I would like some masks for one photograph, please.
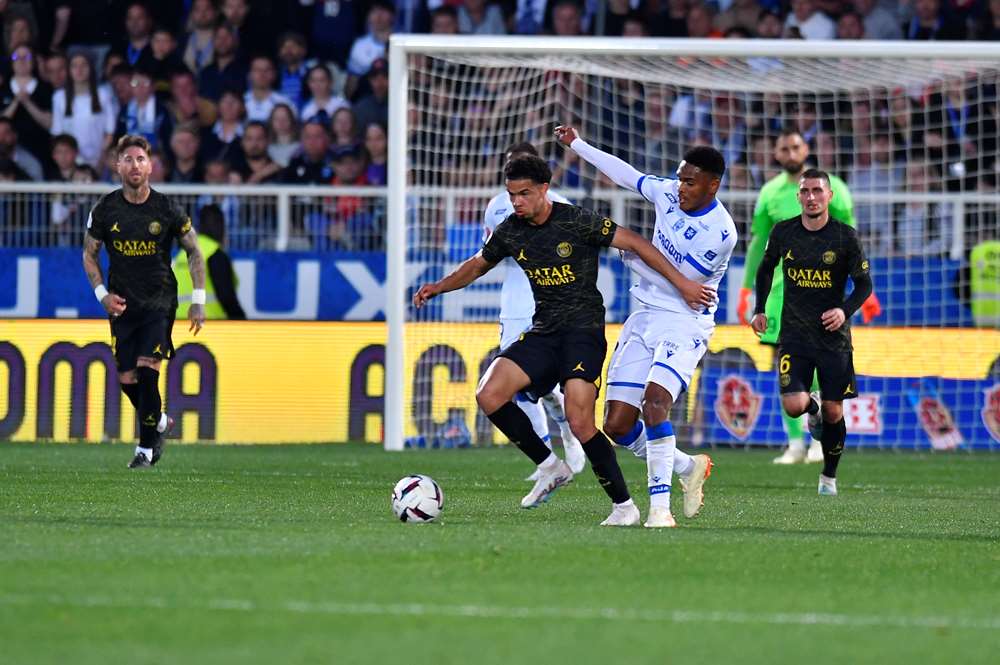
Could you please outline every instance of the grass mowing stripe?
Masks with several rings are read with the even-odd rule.
[[[389,616],[439,616],[457,618],[532,620],[548,619],[589,621],[598,620],[688,623],[753,624],[815,626],[886,627],[915,629],[940,628],[994,631],[1000,630],[1000,617],[980,618],[933,616],[855,615],[832,613],[760,613],[756,612],[679,610],[667,611],[624,609],[619,608],[515,607],[480,605],[445,605],[418,603],[359,603],[288,601],[272,604],[262,604],[246,599],[222,598],[209,599],[204,602],[177,602],[163,597],[150,597],[123,599],[104,596],[92,596],[77,598],[48,594],[38,595],[0,595],[0,605],[49,605],[90,608],[135,609],[211,610],[249,612],[273,612],[277,611],[310,614]]]

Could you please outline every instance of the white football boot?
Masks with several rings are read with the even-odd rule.
[[[632,502],[626,505],[614,505],[613,509],[608,518],[601,522],[601,526],[621,526],[623,527],[636,526],[641,522],[641,516],[639,510]]]
[[[683,511],[686,518],[693,518],[697,516],[704,503],[704,483],[711,474],[713,463],[708,455],[703,454],[693,456],[693,468],[687,478],[679,477],[684,493],[684,504]]]
[[[836,478],[829,478],[821,474],[819,477],[818,490],[818,494],[821,496],[838,496]]]
[[[823,453],[821,443],[817,440],[813,439],[808,448],[806,459],[806,463],[818,463],[823,461]]]
[[[669,508],[663,507],[655,506],[650,508],[650,512],[644,525],[647,528],[672,528],[677,526],[676,522]]]
[[[538,477],[531,491],[521,499],[522,508],[529,509],[534,508],[548,501],[552,494],[560,487],[572,482],[574,473],[563,460],[558,460],[551,469],[547,470],[538,469]]]
[[[806,452],[805,447],[801,445],[789,445],[782,454],[782,455],[772,460],[773,464],[782,465],[788,465],[804,463],[806,458]]]

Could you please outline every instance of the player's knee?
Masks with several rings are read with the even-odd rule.
[[[133,384],[137,383],[137,379],[136,370],[128,370],[123,372],[119,372],[118,376],[120,384]]]
[[[594,423],[593,413],[567,412],[566,416],[570,429],[576,438],[583,442],[589,441],[597,433],[597,429]]]
[[[841,420],[843,416],[843,406],[841,402],[825,401],[822,404],[822,412],[824,422],[831,423],[835,423]]]
[[[808,411],[808,395],[804,394],[785,395],[782,399],[782,405],[786,414],[791,417],[799,417]]]
[[[159,371],[161,362],[159,359],[151,357],[141,356],[136,360],[137,368],[142,368],[144,367]]]
[[[672,404],[672,399],[668,392],[662,395],[648,396],[643,399],[642,408],[643,421],[649,426],[659,424],[668,421]]]
[[[476,397],[479,407],[487,414],[491,414],[502,406],[509,398],[505,398],[493,385],[488,382],[480,385],[477,389]]]
[[[635,425],[635,420],[623,414],[609,413],[605,419],[603,429],[608,436],[616,440],[629,434]]]

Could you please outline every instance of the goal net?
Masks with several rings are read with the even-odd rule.
[[[409,35],[392,37],[391,139],[388,250],[388,321],[385,447],[487,445],[504,441],[476,407],[474,388],[498,348],[503,264],[464,290],[440,296],[418,311],[409,302],[416,287],[440,278],[481,247],[486,203],[503,190],[502,163],[507,146],[529,140],[553,167],[553,187],[578,205],[593,208],[649,237],[654,219],[652,206],[635,193],[620,189],[553,140],[553,127],[571,122],[590,143],[623,159],[644,173],[671,176],[685,151],[699,143],[722,151],[729,167],[719,196],[734,218],[742,238],[721,289],[716,331],[700,370],[671,414],[682,445],[786,445],[789,437],[781,420],[774,348],[760,343],[737,315],[757,191],[784,170],[774,159],[774,143],[784,127],[796,127],[810,147],[809,162],[842,178],[851,190],[854,219],[869,257],[881,314],[869,323],[852,319],[859,398],[844,403],[850,445],[890,448],[994,448],[1000,445],[1000,344],[994,305],[977,304],[997,295],[983,275],[997,261],[970,261],[970,254],[998,238],[998,47],[980,44],[835,43],[704,40],[445,38]],[[599,285],[606,299],[609,353],[631,308],[628,271],[611,251],[602,260]],[[550,422],[554,441],[560,430]]]

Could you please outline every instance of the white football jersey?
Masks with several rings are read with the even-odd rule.
[[[686,212],[680,209],[678,197],[679,181],[646,175],[639,179],[636,188],[642,196],[655,206],[656,216],[652,243],[684,276],[717,289],[724,275],[737,240],[736,226],[724,205],[717,199],[701,210]],[[679,292],[667,279],[651,269],[634,254],[625,258],[637,279],[631,288],[632,296],[646,305],[668,311],[690,314],[694,312],[686,303]],[[717,303],[698,312],[699,319],[704,317],[706,323],[714,321],[714,314],[718,307]]]
[[[501,267],[505,271],[501,291],[501,319],[532,319],[534,312],[534,301],[529,281],[523,271],[510,256],[501,261]],[[484,229],[483,242],[487,240],[497,226],[514,212],[508,192],[504,191],[490,199],[484,214]],[[547,196],[550,202],[570,203],[565,197],[550,189]]]

